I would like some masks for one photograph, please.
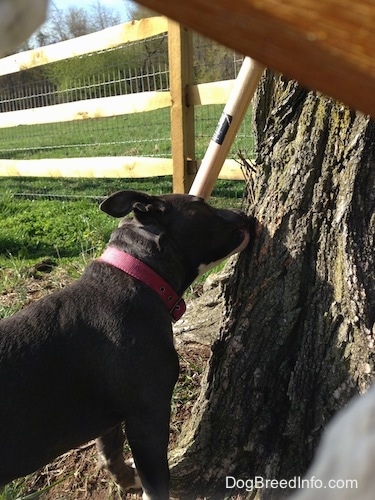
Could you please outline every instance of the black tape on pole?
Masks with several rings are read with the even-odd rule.
[[[212,137],[212,140],[218,144],[221,145],[223,144],[225,137],[228,131],[234,117],[230,115],[224,112],[223,112],[218,123],[215,131]]]

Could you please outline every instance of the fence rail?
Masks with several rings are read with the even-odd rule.
[[[233,85],[234,79],[195,84],[193,75],[191,33],[163,16],[123,24],[99,32],[38,49],[6,57],[0,60],[0,94],[3,98],[1,103],[0,124],[3,134],[3,147],[0,146],[0,156],[8,156],[0,160],[0,176],[97,177],[147,177],[173,175],[175,192],[187,192],[199,164],[195,152],[195,107],[225,104]],[[96,86],[91,82],[89,91],[84,79],[72,89],[62,90],[60,98],[52,87],[43,82],[37,98],[31,99],[31,91],[14,90],[12,75],[18,74],[19,78],[29,70],[35,71],[39,67],[48,68],[54,63],[67,60],[76,61],[78,74],[82,56],[90,57],[94,54],[105,54],[106,60],[111,57],[110,52],[138,41],[145,41],[150,64],[154,69],[152,75],[143,68],[125,70],[122,66],[115,69],[120,77],[115,81],[104,73],[98,76],[96,85],[99,97],[91,96]],[[68,123],[101,123],[100,119],[123,118],[117,138],[111,137],[103,143],[116,145],[116,156],[98,154],[93,157],[70,157],[26,159],[22,156],[28,148],[37,147],[32,139],[33,146],[22,145],[17,142],[22,130],[41,126],[40,133],[43,137],[50,136],[45,149],[56,150],[67,145],[52,144],[52,125]],[[143,129],[143,125],[134,125],[135,129],[130,129],[126,117],[144,113],[146,125],[150,112],[170,108],[169,139],[153,139],[153,152],[145,156],[121,153],[126,141],[121,136],[128,136],[130,130]],[[219,177],[229,179],[243,179],[242,173],[236,161],[227,159]],[[158,62],[155,70],[154,54],[165,40],[166,36],[168,40],[168,61]],[[92,137],[87,145],[75,142],[73,149],[96,149],[98,132],[91,132]],[[161,151],[163,142],[170,140],[170,152],[166,155]],[[56,99],[64,99],[70,91],[70,102],[55,103]],[[143,144],[147,139],[148,130],[145,124]],[[5,87],[13,92],[11,98],[6,96]],[[166,119],[164,115],[159,117],[164,127]],[[1,86],[1,78],[7,78],[6,85]],[[65,135],[65,129],[57,134]]]
[[[168,31],[168,19],[163,16],[148,18],[129,22],[102,30],[98,32],[86,35],[33,50],[27,51],[9,56],[0,60],[0,75],[4,75],[14,73],[39,66],[79,56],[117,47],[124,44],[145,39]]]

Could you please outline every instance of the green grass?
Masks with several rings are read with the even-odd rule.
[[[56,256],[61,257],[72,257],[77,255],[82,251],[87,253],[94,248],[101,247],[103,243],[109,236],[110,232],[114,225],[110,219],[98,211],[97,206],[86,201],[78,201],[74,203],[42,200],[37,202],[24,200],[10,200],[0,202],[0,210],[2,214],[0,222],[0,251],[2,255],[9,254],[20,259],[31,258],[40,258]]]
[[[5,486],[3,490],[0,490],[0,500],[37,500],[43,497],[43,493],[53,489],[55,487],[67,479],[67,477],[63,477],[63,478],[55,482],[49,486],[45,487],[41,490],[25,496],[23,496],[23,491],[25,487],[25,479],[16,480],[12,482]],[[68,477],[73,475],[73,473],[68,476]]]
[[[170,122],[170,112],[169,108],[108,118],[103,118],[37,125],[23,125],[2,129],[0,137],[0,157],[14,159],[29,159],[75,157],[116,156],[148,156],[171,157]],[[195,107],[196,151],[196,156],[199,160],[203,157],[222,111],[223,105],[211,105]],[[252,152],[253,148],[253,137],[251,131],[251,114],[249,111],[242,125],[232,148],[232,155],[239,149]]]
[[[128,155],[157,156],[170,156],[169,109],[161,109],[161,110],[122,116],[37,125],[23,125],[2,129],[0,140],[0,153],[3,158],[22,159],[57,158],[66,157],[124,156]]]
[[[102,251],[112,231],[119,222],[98,210],[98,200],[117,190],[124,189],[138,189],[153,194],[171,193],[172,183],[170,178],[143,179],[134,181],[118,179],[46,179],[20,178],[0,178],[0,266],[12,267],[15,260],[31,265],[36,261],[49,258],[63,260],[81,258],[82,255],[94,256]],[[240,207],[245,183],[236,181],[219,181],[211,199],[213,205],[219,206]],[[24,193],[26,198],[14,195]]]
[[[24,488],[25,479],[20,479],[16,480],[11,483],[7,484],[2,490],[0,487],[0,500],[14,500],[20,497]]]
[[[112,193],[117,190],[126,189],[135,189],[148,192],[155,195],[164,194],[172,191],[172,177],[162,177],[138,179],[114,179],[106,178],[102,179],[86,178],[51,178],[19,177],[0,177],[0,197],[7,193],[9,195],[16,193],[22,193],[41,194],[48,196],[60,195],[75,196],[82,199],[86,197],[104,197]]]

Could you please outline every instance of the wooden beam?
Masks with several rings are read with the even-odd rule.
[[[375,58],[374,54],[375,42],[375,4],[366,0],[261,0],[189,0],[189,2],[178,2],[174,0],[139,0],[142,4],[175,20],[244,54],[248,55],[264,65],[297,80],[305,86],[318,90],[354,108],[375,116]]]
[[[17,72],[26,69],[94,52],[105,49],[113,48],[123,44],[154,36],[167,31],[168,29],[168,20],[164,17],[152,17],[126,23],[105,29],[101,31],[43,47],[38,49],[26,51],[21,53],[11,55],[0,60],[0,76]]]
[[[193,105],[225,104],[227,101],[233,88],[235,80],[226,80],[224,81],[212,82],[189,86],[187,90],[188,95],[187,98],[191,106]]]
[[[95,118],[109,117],[155,110],[171,106],[171,97],[169,91],[151,91],[146,92],[103,98],[85,100],[68,103],[11,112],[0,113],[0,128],[14,127],[20,125],[29,125],[90,119]]]
[[[245,180],[243,172],[239,164],[236,160],[232,159],[228,159],[226,160],[225,160],[221,170],[219,174],[218,178],[224,180]]]
[[[32,177],[71,177],[94,178],[146,178],[160,176],[172,176],[173,172],[173,160],[170,158],[161,158],[135,157],[128,156],[124,157],[105,157],[48,159],[26,160],[16,160],[0,159],[0,177],[17,177],[21,176]],[[234,160],[226,160],[219,176],[220,179],[233,180],[244,180],[243,174],[238,163]]]
[[[172,175],[173,169],[173,163],[171,158],[127,157],[94,157],[92,158],[73,158],[51,159],[25,160],[8,160],[0,159],[0,175],[5,177],[12,176],[49,177],[73,177],[96,178],[145,178],[150,177]]]
[[[169,69],[171,102],[171,126],[172,156],[174,164],[173,183],[173,192],[178,193],[184,193],[188,192],[195,175],[195,171],[190,168],[194,165],[195,157],[194,109],[187,99],[187,90],[189,86],[193,84],[193,62],[192,37],[191,32],[177,23],[170,21],[168,32]]]
[[[22,125],[29,125],[80,120],[150,111],[171,106],[171,95],[169,91],[152,91],[118,96],[84,100],[80,101],[24,110],[0,113],[0,128],[7,128]],[[234,80],[229,80],[195,85],[187,86],[187,99],[191,105],[225,104],[233,87]]]

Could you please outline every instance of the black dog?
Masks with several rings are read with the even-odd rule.
[[[107,249],[101,257],[90,264],[81,278],[71,285],[30,305],[13,316],[0,321],[0,485],[30,473],[67,451],[95,438],[101,459],[124,492],[136,485],[135,470],[124,463],[122,451],[124,439],[122,428],[123,422],[144,492],[143,499],[168,499],[169,472],[167,458],[171,394],[177,378],[179,367],[172,336],[171,319],[178,319],[184,311],[184,303],[180,296],[199,274],[228,256],[244,249],[249,241],[249,221],[241,212],[214,209],[199,198],[187,195],[168,195],[157,197],[134,191],[122,191],[111,196],[102,203],[101,210],[115,217],[122,217],[133,211],[135,217],[123,219],[112,235]]]

